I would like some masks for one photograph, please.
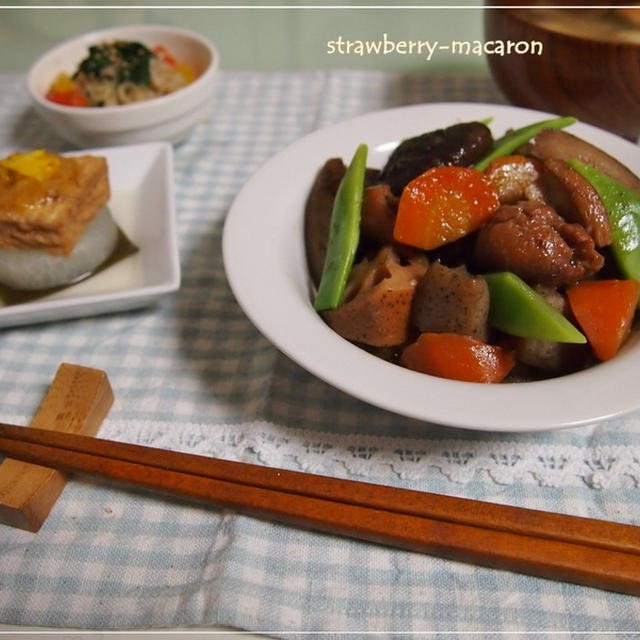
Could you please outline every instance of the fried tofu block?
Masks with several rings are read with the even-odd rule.
[[[38,249],[57,255],[69,255],[88,224],[108,201],[110,196],[107,161],[104,157],[88,156],[74,157],[56,156],[55,169],[47,171],[47,177],[28,175],[15,170],[9,165],[0,165],[0,247],[14,249]]]

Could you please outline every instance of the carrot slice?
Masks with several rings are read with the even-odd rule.
[[[178,62],[176,60],[163,45],[157,45],[151,50],[154,54],[168,65],[171,66],[175,66]]]
[[[500,347],[488,344],[466,335],[451,333],[422,333],[415,342],[407,346],[402,353],[400,361],[402,365],[410,369],[435,376],[469,382],[494,383],[502,381],[511,370],[515,363],[513,355]]]
[[[427,250],[435,248],[460,238],[477,229],[487,220],[500,204],[497,194],[483,174],[474,168],[448,166],[429,169],[407,184],[401,195],[394,230],[394,239],[398,242]]]
[[[601,280],[585,281],[571,287],[566,291],[571,310],[586,336],[596,357],[603,361],[614,357],[628,336],[637,306],[640,286],[636,280],[607,279]]]

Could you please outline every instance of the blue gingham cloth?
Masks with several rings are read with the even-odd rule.
[[[640,415],[567,431],[527,434],[466,432],[405,419],[361,403],[307,374],[262,338],[237,306],[226,282],[220,251],[222,223],[233,199],[252,172],[283,147],[318,127],[372,110],[416,102],[459,101],[503,101],[487,78],[454,78],[339,71],[292,73],[222,73],[208,117],[175,152],[177,227],[183,279],[180,291],[147,310],[0,330],[0,420],[28,424],[61,361],[105,369],[117,397],[100,435],[180,450],[500,502],[640,524]],[[72,479],[37,535],[0,525],[0,623],[105,630],[221,625],[285,637],[312,631],[361,635],[372,632],[522,637],[570,631],[572,636],[640,635],[640,599],[593,589],[477,567],[282,526],[234,514],[112,488],[83,479]],[[61,151],[66,146],[29,108],[19,76],[0,77],[0,145],[3,151],[44,146]]]

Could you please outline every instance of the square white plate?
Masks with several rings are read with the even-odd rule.
[[[108,162],[111,196],[108,205],[115,221],[130,241],[138,247],[137,252],[112,264],[84,280],[28,302],[13,304],[0,303],[0,327],[23,325],[126,310],[149,305],[161,297],[178,289],[180,285],[180,269],[175,226],[175,212],[173,178],[173,151],[169,143],[151,143],[146,144],[73,152],[66,155],[102,155]]]

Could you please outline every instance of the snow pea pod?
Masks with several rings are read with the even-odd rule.
[[[564,128],[578,121],[570,115],[561,117],[540,121],[509,132],[494,142],[493,148],[483,159],[476,163],[475,168],[481,171],[485,170],[492,160],[499,157],[509,155],[544,129],[552,128],[557,129]]]
[[[490,296],[490,304],[489,321],[492,326],[508,334],[526,338],[558,342],[580,344],[586,343],[586,338],[575,326],[539,294],[514,273],[507,271],[483,274],[489,288]]]
[[[624,276],[640,282],[640,195],[606,174],[591,166],[574,159],[570,159],[568,164],[590,182],[602,200],[610,222],[612,239],[611,250],[617,265]]]
[[[340,304],[359,242],[360,216],[364,185],[368,147],[364,144],[360,144],[356,151],[337,190],[333,205],[326,256],[320,281],[314,303],[314,307],[318,312],[335,308]]]

